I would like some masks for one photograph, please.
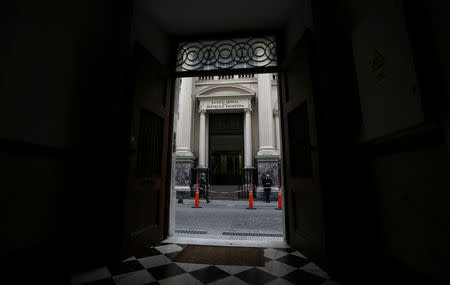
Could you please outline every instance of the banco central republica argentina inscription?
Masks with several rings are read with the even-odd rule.
[[[208,104],[206,104],[206,109],[224,109],[239,108],[243,108],[245,107],[243,103],[236,99],[226,99],[222,100],[214,100],[212,101]]]

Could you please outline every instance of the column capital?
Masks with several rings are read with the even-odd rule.
[[[206,114],[206,110],[204,109],[200,109],[197,111],[201,114]]]
[[[246,108],[244,108],[244,113],[251,113],[252,112],[252,108],[250,107]]]
[[[279,109],[273,109],[273,115],[274,117],[278,117],[280,114],[280,113]]]

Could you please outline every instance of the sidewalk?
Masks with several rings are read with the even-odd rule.
[[[213,200],[208,203],[202,197],[199,201],[199,205],[206,208],[211,207],[226,207],[233,208],[246,209],[249,205],[249,200]],[[273,209],[278,207],[278,201],[272,201],[269,203],[262,201],[254,201],[254,208],[268,208]],[[184,199],[182,204],[177,203],[177,207],[182,207],[187,206],[192,207],[195,203],[195,199]]]
[[[278,203],[274,202],[266,203],[262,201],[254,201],[254,210],[248,210],[248,201],[244,200],[214,200],[208,203],[203,199],[199,200],[201,208],[193,208],[194,203],[194,199],[184,199],[182,204],[177,204],[176,208],[175,223],[175,236],[182,238],[197,238],[213,240],[248,241],[283,241],[283,211],[276,210]]]

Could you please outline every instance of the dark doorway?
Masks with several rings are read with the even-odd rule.
[[[240,170],[242,167],[242,156],[241,152],[229,151],[216,151],[211,154],[211,163],[213,171],[213,176],[214,184],[219,185],[236,185],[240,183]]]
[[[243,118],[242,113],[228,113],[226,114],[211,114],[209,120],[209,137],[210,161],[212,178],[211,176],[211,184],[216,185],[238,185],[240,182],[240,170],[243,166]]]

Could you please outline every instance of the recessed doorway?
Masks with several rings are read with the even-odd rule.
[[[243,145],[244,141],[243,132],[243,118],[242,113],[221,113],[217,114],[211,114],[209,117],[209,134],[210,138],[209,142],[211,171],[210,184],[213,185],[237,185],[241,182],[240,178],[243,166]]]
[[[211,183],[213,185],[238,185],[240,182],[240,177],[242,165],[242,153],[235,151],[214,151],[211,155],[211,164],[212,168]]]
[[[175,97],[175,107],[174,130],[176,130],[176,145],[174,150],[171,207],[170,215],[169,240],[201,244],[231,244],[260,245],[265,242],[270,246],[286,247],[284,231],[284,203],[282,196],[281,142],[277,74],[269,74],[241,74],[222,76],[191,77],[178,79],[178,92]],[[266,175],[270,177],[271,185],[264,187]],[[205,191],[202,191],[202,175],[206,181]]]

